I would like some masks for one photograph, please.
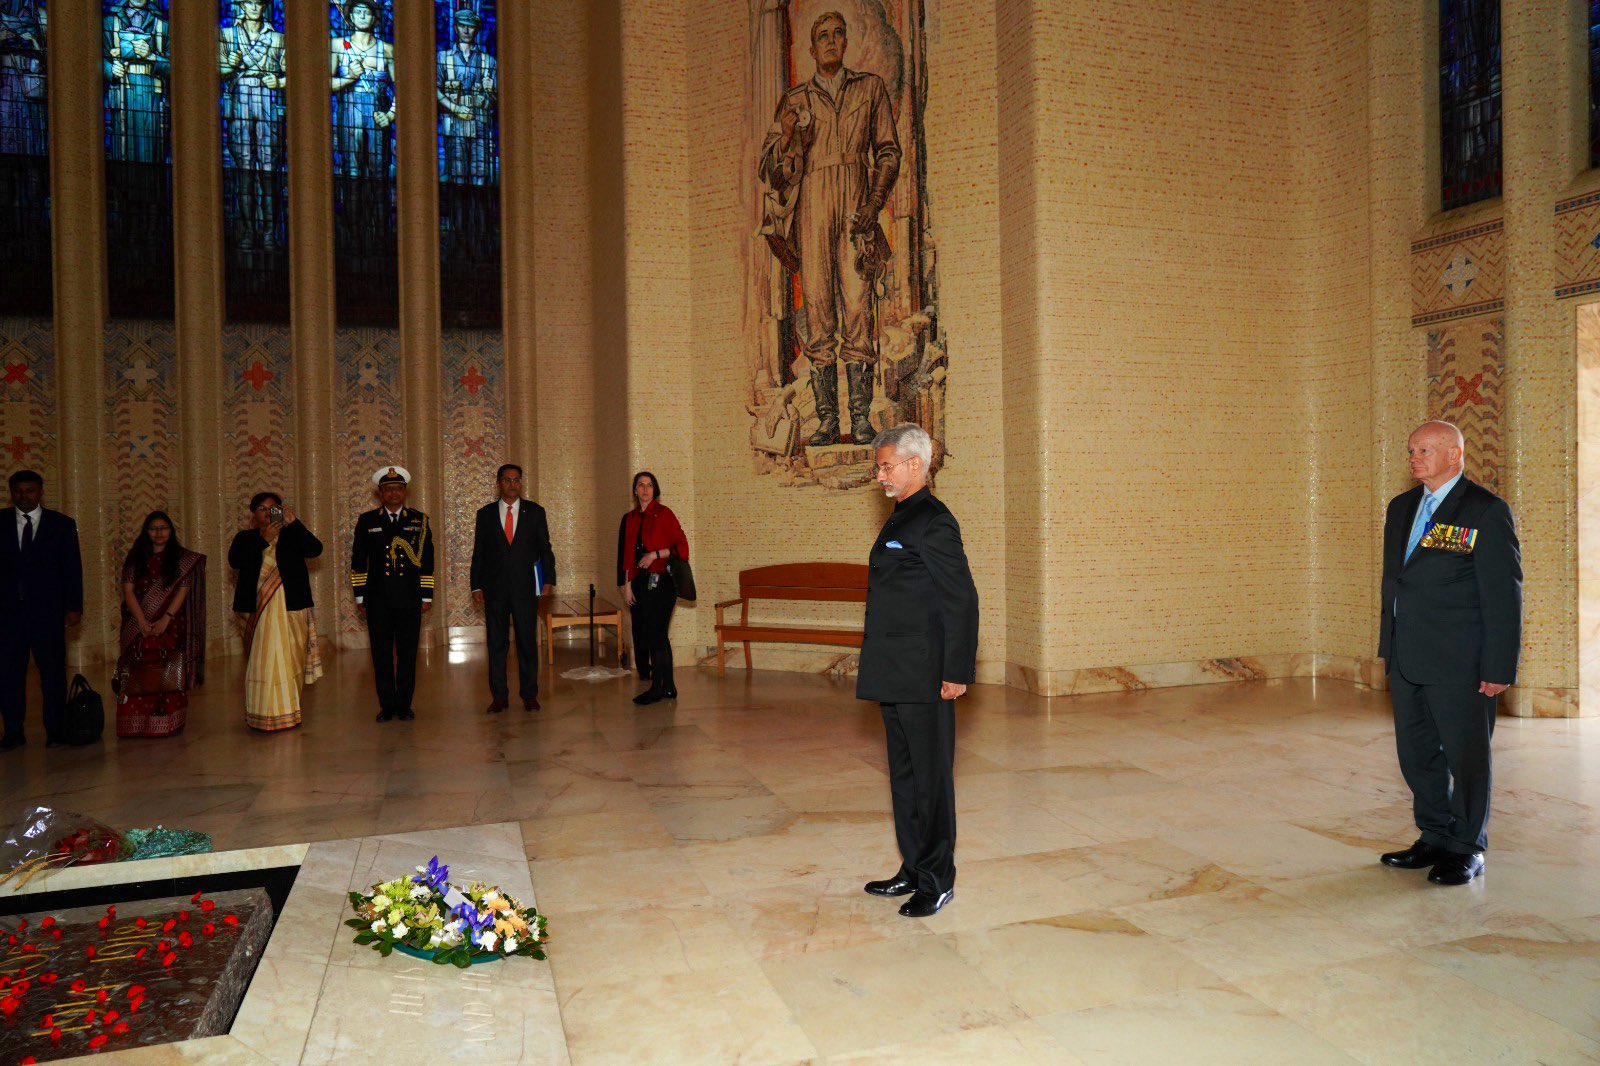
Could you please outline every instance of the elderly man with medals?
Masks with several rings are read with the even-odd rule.
[[[412,720],[416,657],[422,617],[431,607],[434,596],[434,550],[430,521],[425,513],[405,506],[411,474],[401,466],[387,466],[376,471],[372,478],[382,506],[363,513],[356,522],[351,553],[350,579],[357,609],[367,621],[376,686],[380,707],[376,721]]]

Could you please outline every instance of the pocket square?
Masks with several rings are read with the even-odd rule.
[[[885,543],[885,548],[896,549],[902,549],[903,545],[897,540],[892,540]]]

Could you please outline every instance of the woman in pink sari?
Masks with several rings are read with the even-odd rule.
[[[186,722],[187,692],[204,682],[206,557],[183,547],[170,517],[161,510],[147,515],[140,532],[126,558],[121,578],[122,601],[117,680],[118,701],[117,724],[119,736],[165,737],[181,732]]]

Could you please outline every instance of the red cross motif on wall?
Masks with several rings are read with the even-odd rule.
[[[5,365],[3,383],[10,384],[25,384],[28,379],[28,369],[25,363],[19,362]]]
[[[1469,379],[1459,376],[1454,377],[1458,395],[1451,406],[1461,407],[1471,403],[1484,404],[1485,401],[1479,390],[1485,375],[1481,372]]]
[[[484,457],[486,453],[484,447],[486,438],[482,437],[466,437],[464,440],[465,456],[470,457]]]
[[[26,454],[30,449],[30,447],[21,436],[14,436],[10,442],[4,446],[10,453],[14,462],[21,462]]]
[[[270,450],[270,434],[260,437],[246,434],[249,444],[248,456],[263,455],[268,456],[272,454]]]
[[[255,360],[249,369],[243,372],[242,378],[251,385],[254,390],[259,391],[269,381],[275,377],[274,373],[265,369],[261,361]]]
[[[460,384],[466,387],[471,395],[477,395],[482,386],[489,380],[477,370],[476,365],[471,365],[465,374],[458,379]]]

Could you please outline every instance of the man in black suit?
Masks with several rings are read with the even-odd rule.
[[[1431,865],[1430,883],[1464,885],[1483,871],[1491,788],[1490,747],[1498,695],[1514,683],[1520,645],[1522,604],[1520,549],[1511,511],[1503,500],[1464,476],[1464,439],[1456,425],[1432,420],[1419,427],[1407,442],[1411,474],[1422,483],[1390,501],[1385,522],[1379,653],[1387,662],[1400,768],[1414,796],[1414,814],[1421,836],[1410,848],[1382,855],[1384,864],[1409,870]]]
[[[883,896],[912,895],[899,913],[912,917],[931,917],[953,897],[955,829],[954,774],[955,702],[975,680],[979,601],[955,518],[927,487],[933,442],[921,427],[907,423],[886,429],[873,441],[878,483],[896,503],[870,554],[864,640],[859,661],[857,698],[879,702],[885,726],[894,824],[902,865],[893,877],[865,884],[865,892]]]
[[[405,506],[410,475],[403,467],[389,466],[375,471],[373,478],[382,506],[359,516],[353,536],[351,559],[351,583],[357,607],[368,623],[371,656],[380,706],[377,722],[415,719],[411,704],[415,687],[416,657],[423,614],[432,608],[435,580],[432,530],[427,514]]]
[[[473,599],[484,611],[488,653],[488,671],[492,698],[487,714],[504,712],[508,704],[507,657],[510,629],[514,623],[522,703],[526,711],[539,711],[537,644],[539,597],[554,592],[557,572],[544,508],[521,498],[523,471],[517,464],[504,464],[497,473],[498,500],[478,510],[469,576]]]
[[[20,470],[8,478],[12,506],[0,511],[0,644],[0,715],[5,725],[0,750],[11,750],[25,744],[26,675],[30,654],[39,670],[47,748],[64,744],[66,693],[66,629],[81,621],[83,580],[79,540],[75,523],[68,515],[42,508],[43,478],[32,470]]]

